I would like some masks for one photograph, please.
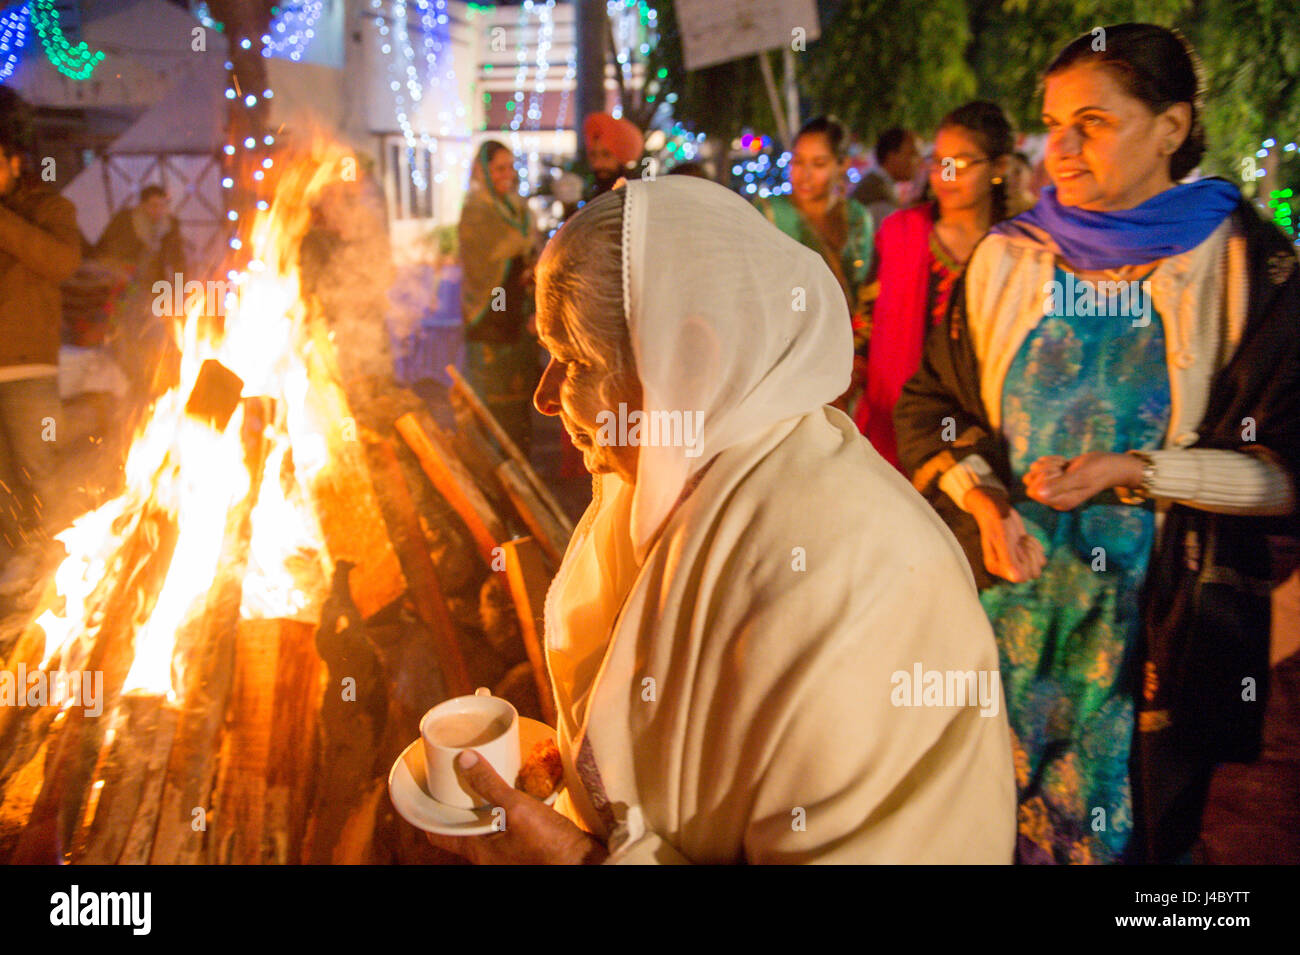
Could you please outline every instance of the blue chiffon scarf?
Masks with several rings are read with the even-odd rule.
[[[1060,204],[1054,185],[1044,188],[1035,207],[993,227],[992,232],[1007,235],[1033,235],[1028,227],[1048,233],[1067,262],[1078,269],[1095,270],[1145,264],[1192,249],[1206,239],[1240,203],[1240,192],[1231,182],[1213,177],[1173,186],[1130,210],[1098,212]]]

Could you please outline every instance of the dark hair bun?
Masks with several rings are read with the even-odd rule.
[[[1203,121],[1203,83],[1200,62],[1192,46],[1178,31],[1150,24],[1126,23],[1102,28],[1104,33],[1088,32],[1071,41],[1052,62],[1044,73],[1045,78],[1079,64],[1094,63],[1108,68],[1130,95],[1139,100],[1154,114],[1162,113],[1175,104],[1185,102],[1191,105],[1191,125],[1187,137],[1171,158],[1170,175],[1176,181],[1186,177],[1199,163],[1206,149]],[[1101,49],[1093,49],[1098,39],[1105,39]]]
[[[1015,130],[1000,105],[990,101],[972,101],[953,110],[945,116],[939,125],[939,129],[957,126],[974,133],[991,160],[1010,153],[1015,149]]]
[[[845,126],[835,117],[829,114],[816,117],[808,121],[799,131],[795,138],[796,143],[804,136],[810,134],[820,134],[825,136],[830,149],[837,159],[841,161],[847,156],[848,138]]]

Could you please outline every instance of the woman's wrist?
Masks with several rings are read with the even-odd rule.
[[[1151,458],[1143,452],[1137,451],[1131,451],[1121,456],[1124,460],[1123,471],[1119,485],[1128,488],[1137,488],[1143,485],[1147,469],[1152,465]]]
[[[1131,450],[1124,454],[1117,456],[1119,474],[1113,486],[1117,490],[1117,495],[1123,503],[1132,504],[1142,503],[1150,497],[1155,466],[1153,458],[1143,450]]]
[[[966,492],[963,498],[962,507],[979,522],[988,517],[1003,517],[1009,506],[1009,500],[1006,495],[1001,489],[985,485],[977,485]]]

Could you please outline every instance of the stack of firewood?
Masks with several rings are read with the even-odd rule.
[[[456,427],[441,428],[422,400],[400,388],[340,386],[336,367],[311,367],[316,419],[355,425],[327,431],[328,462],[306,489],[320,525],[334,577],[320,582],[319,621],[240,619],[241,592],[248,561],[253,493],[228,511],[222,559],[203,606],[177,634],[175,699],[122,691],[139,625],[149,615],[177,537],[176,520],[163,511],[123,515],[126,544],[90,609],[97,636],[82,660],[49,660],[48,666],[103,672],[103,713],[95,718],[79,707],[0,707],[0,863],[344,863],[444,861],[420,833],[397,818],[386,796],[386,774],[402,749],[418,736],[418,719],[431,705],[484,684],[514,702],[521,713],[553,722],[553,706],[541,648],[542,599],[573,525],[470,388],[458,376],[451,395]],[[257,489],[267,455],[263,422],[276,411],[268,399],[244,399],[244,454]],[[32,624],[9,650],[2,668],[38,670],[44,633]],[[329,363],[330,349],[319,341],[307,360]]]

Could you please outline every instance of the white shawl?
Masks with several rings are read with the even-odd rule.
[[[695,446],[641,446],[635,488],[613,475],[601,476],[546,599],[547,655],[555,690],[567,789],[561,811],[611,842],[617,859],[656,861],[906,861],[912,859],[1009,860],[1014,832],[1014,790],[1005,715],[981,718],[975,709],[892,708],[890,675],[911,667],[997,670],[996,652],[960,548],[928,506],[870,447],[844,415],[824,407],[848,386],[852,358],[851,328],[840,287],[819,256],[776,230],[749,204],[720,186],[685,176],[627,184],[623,239],[624,305],[647,412],[703,413]]]

